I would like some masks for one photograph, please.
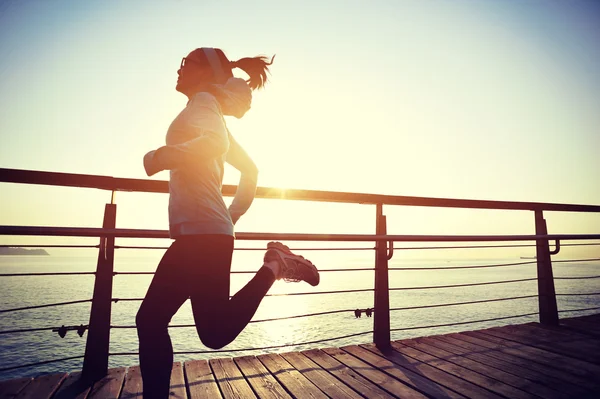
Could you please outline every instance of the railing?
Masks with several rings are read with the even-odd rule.
[[[390,349],[390,332],[410,329],[440,327],[448,324],[390,329],[390,311],[450,306],[538,297],[539,312],[489,319],[496,320],[539,314],[541,324],[556,325],[559,321],[551,257],[560,250],[562,240],[600,240],[600,234],[548,234],[543,211],[579,212],[600,212],[600,206],[527,202],[487,201],[382,195],[303,190],[283,190],[271,188],[258,188],[257,198],[335,202],[375,205],[375,234],[300,234],[236,233],[237,240],[256,240],[350,242],[374,242],[376,247],[360,248],[318,248],[332,250],[375,250],[375,268],[351,269],[332,269],[323,272],[344,272],[374,270],[374,289],[311,292],[287,295],[327,294],[374,291],[374,307],[365,309],[344,309],[273,319],[253,320],[252,323],[353,311],[373,313],[373,330],[344,336],[301,343],[308,344],[373,333],[373,342],[383,351]],[[89,325],[69,326],[0,331],[0,335],[52,329],[63,336],[70,330],[76,330],[81,336],[88,330],[82,373],[86,378],[97,379],[107,374],[109,356],[137,354],[132,352],[109,353],[110,328],[134,328],[134,326],[111,326],[111,302],[142,299],[138,298],[112,298],[113,277],[118,274],[153,274],[149,272],[114,272],[114,253],[117,248],[158,248],[135,246],[115,246],[115,238],[168,238],[168,232],[163,230],[116,229],[116,216],[115,191],[131,191],[153,193],[168,193],[168,182],[10,169],[0,169],[0,182],[95,188],[112,192],[111,203],[105,205],[103,228],[46,227],[26,226],[0,226],[0,235],[25,236],[100,237],[100,245],[17,245],[23,247],[98,248],[97,272],[61,273],[20,273],[4,274],[0,277],[62,275],[66,274],[95,275],[93,299],[0,310],[0,313],[87,302],[92,303]],[[537,261],[490,265],[460,266],[453,269],[468,268],[503,267],[537,263],[537,278],[425,287],[389,288],[389,272],[399,270],[416,270],[420,268],[390,268],[387,263],[394,255],[394,242],[535,242]],[[388,235],[386,217],[383,212],[383,205],[396,205],[429,207],[533,211],[536,235]],[[492,284],[503,284],[537,280],[538,295],[531,295],[390,309],[389,298],[390,291],[417,289],[435,289]],[[401,249],[520,247],[533,245],[525,244],[441,247],[418,247]],[[235,194],[236,186],[223,186],[223,195],[230,196]],[[36,364],[79,358],[79,356],[40,362]],[[33,365],[29,364],[0,369],[1,371]],[[456,325],[487,321],[487,320],[452,323]],[[599,245],[598,242],[567,245]],[[268,349],[287,346],[281,345],[254,349]],[[194,325],[176,325],[171,327],[191,327]],[[554,249],[550,251],[549,242],[554,242]]]

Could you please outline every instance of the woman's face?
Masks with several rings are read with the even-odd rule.
[[[179,70],[177,71],[178,75],[176,90],[187,95],[190,90],[204,83],[207,83],[212,75],[212,72],[210,66],[206,65],[198,60],[194,53],[183,58]]]

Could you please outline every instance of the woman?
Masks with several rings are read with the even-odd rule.
[[[232,115],[240,119],[250,108],[253,90],[263,87],[266,82],[269,63],[266,57],[243,58],[234,62],[229,61],[221,49],[198,48],[181,60],[176,90],[186,95],[189,100],[186,106],[170,125],[166,137],[166,145],[146,154],[143,161],[148,177],[162,170],[170,170],[169,192],[169,215],[170,235],[174,241],[161,260],[136,318],[140,349],[140,364],[144,387],[144,398],[168,398],[173,355],[173,351],[167,327],[172,317],[186,300],[190,298],[197,331],[203,344],[214,349],[221,348],[234,340],[250,321],[263,298],[276,280],[305,281],[314,286],[319,283],[319,273],[311,262],[293,253],[283,244],[276,242],[268,243],[263,265],[249,283],[229,299],[230,271],[234,241],[234,225],[250,206],[255,194],[258,172],[254,163],[228,131],[223,115]],[[228,209],[225,204],[221,192],[225,161],[242,173],[234,199]],[[233,77],[232,68],[241,68],[249,77],[248,81]]]

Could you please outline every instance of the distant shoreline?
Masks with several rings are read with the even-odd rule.
[[[44,249],[30,249],[15,247],[0,247],[0,255],[42,255],[47,256],[50,254]]]

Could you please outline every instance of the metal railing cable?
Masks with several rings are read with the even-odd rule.
[[[320,269],[318,273],[327,272],[344,272],[367,271],[374,271],[376,268],[348,268],[344,269]],[[136,272],[126,271],[124,272],[114,272],[113,275],[152,275],[156,273],[154,272],[147,271],[141,272]],[[258,271],[233,271],[229,274],[256,274]]]
[[[276,318],[264,319],[256,320],[252,320],[248,323],[256,323],[276,321],[308,317],[315,316],[326,315],[340,313],[350,313],[355,311],[355,309],[345,309],[343,310],[337,310],[320,312],[308,314],[298,315]],[[177,325],[169,325],[168,328],[187,328],[196,327],[196,324],[181,324]],[[120,329],[132,329],[137,327],[133,325],[111,325],[111,328]]]
[[[574,280],[589,279],[593,279],[600,278],[600,275],[595,275],[597,276],[588,276],[570,277],[554,277],[555,280]]]
[[[6,367],[0,368],[0,372],[8,371],[17,369],[22,368],[31,367],[57,362],[78,359],[82,359],[85,357],[83,355],[79,356],[68,357],[43,361],[32,363],[16,366]]]
[[[391,332],[396,331],[402,331],[419,329],[432,328],[445,327],[458,325],[471,324],[483,322],[493,321],[500,320],[523,317],[537,315],[540,313],[538,312],[532,312],[534,313],[529,313],[517,315],[506,316],[487,319],[476,320],[472,321],[458,322],[442,324],[423,326],[412,327],[398,328],[390,329]]]
[[[375,250],[375,247],[350,247],[346,248],[290,248],[291,250],[306,251],[340,251],[371,250]],[[129,246],[115,245],[114,248],[117,249],[162,249],[167,250],[169,247],[164,246]],[[266,251],[266,248],[234,248],[234,251]]]
[[[589,308],[573,309],[570,309],[558,310],[558,313],[572,312],[581,311],[597,310],[600,309],[600,307],[593,307]]]
[[[449,270],[458,269],[481,268],[490,268],[497,267],[516,266],[536,263],[536,261],[529,261],[527,262],[521,262],[500,264],[484,265],[453,266],[445,267],[428,267],[424,268],[416,267],[391,267],[387,270],[399,271],[432,270]],[[39,273],[10,273],[0,274],[0,277],[31,276],[82,275],[93,275],[97,272],[43,272]],[[342,269],[324,269],[318,271],[321,272],[345,272],[368,271],[374,271],[374,268],[346,268]],[[561,263],[584,262],[600,261],[600,258],[591,258],[589,259],[552,260],[553,263]],[[113,272],[113,275],[152,275],[156,272],[146,271],[148,272],[136,272],[127,271],[123,272]],[[257,271],[232,271],[231,274],[255,274]],[[596,276],[588,278],[598,278]],[[563,277],[554,277],[558,279]]]
[[[447,270],[460,269],[483,268],[505,267],[508,266],[517,266],[531,264],[536,264],[538,260],[532,260],[534,261],[529,261],[499,264],[483,265],[452,266],[444,267],[389,267],[388,270],[404,270],[408,271],[413,270]],[[585,262],[600,261],[600,258],[590,258],[588,259],[578,259],[556,260],[552,260],[552,263],[562,263]],[[395,250],[399,250],[396,247]]]
[[[16,330],[8,330],[0,331],[0,335],[18,333],[33,332],[50,330],[51,332],[54,328],[55,329],[60,327],[39,327],[37,328],[20,329]]]
[[[489,268],[511,266],[516,266],[530,264],[536,264],[536,261],[525,261],[527,262],[506,263],[502,264],[480,265],[455,266],[441,267],[389,267],[388,270],[392,270],[397,271],[402,270],[406,271],[423,270],[425,271],[430,270],[445,270],[464,269],[485,268]]]
[[[273,349],[284,348],[292,346],[312,345],[318,343],[344,339],[367,334],[371,334],[374,332],[371,330],[358,333],[349,334],[347,335],[323,339],[290,344],[278,345],[261,347],[251,348],[229,349],[218,350],[196,351],[176,351],[172,352],[176,355],[187,354],[201,354],[208,353],[231,352],[251,351]],[[130,356],[139,355],[139,352],[119,352],[115,353],[109,353],[109,356]]]
[[[310,292],[290,293],[268,294],[264,297],[277,297],[288,296],[311,295],[334,294],[347,293],[370,292],[374,291],[373,287],[368,289],[360,289],[348,290],[330,291]],[[141,301],[145,298],[112,298],[112,302],[127,301]]]
[[[459,246],[439,246],[417,247],[395,247],[395,250],[420,250],[427,249],[425,250],[457,249],[475,249],[484,248],[482,249],[491,248],[508,248],[531,247],[536,247],[536,244],[509,244],[507,245],[481,245]],[[571,246],[581,246],[600,245],[600,241],[599,243],[586,243],[560,244],[564,247]]]
[[[416,267],[389,267],[388,270],[392,271],[439,270],[469,269],[472,268],[487,268],[515,266],[530,264],[535,264],[537,261],[529,261],[525,262],[520,262],[500,264],[484,265],[451,266],[445,267],[428,267],[424,268]],[[0,274],[0,277],[31,276],[83,275],[95,275],[97,272],[42,272],[38,273],[10,273]],[[341,269],[324,269],[318,271],[321,272],[345,272],[368,271],[374,271],[374,268],[345,268]],[[587,259],[579,259],[557,260],[553,260],[552,263],[564,263],[600,261],[600,258],[591,258]],[[156,272],[136,272],[127,271],[123,272],[113,272],[113,275],[152,275]],[[257,271],[232,271],[231,274],[255,274]],[[598,277],[589,277],[593,279]],[[559,279],[562,277],[554,277]]]
[[[448,267],[427,267],[423,268],[419,267],[389,267],[388,270],[400,271],[431,270],[450,270],[459,269],[482,268],[490,268],[499,267],[516,266],[532,264],[536,264],[538,262],[534,260],[535,261],[530,261],[509,263],[485,265],[450,266]],[[335,272],[358,271],[374,271],[374,268],[346,268],[342,269],[324,269],[318,271],[321,272]],[[144,275],[150,275],[155,273],[153,272],[130,272],[114,272],[114,275],[137,275],[135,274]],[[552,262],[572,262],[595,261],[600,261],[600,258],[593,258],[590,259],[556,260]],[[257,271],[232,271],[231,274],[253,274]]]
[[[34,305],[30,306],[17,308],[7,309],[0,310],[0,313],[5,313],[19,311],[34,309],[49,307],[76,304],[90,302],[92,302],[92,299],[87,299],[85,300],[80,300],[64,302],[47,304],[38,305]]]
[[[580,243],[564,244],[560,244],[563,246],[589,246],[600,245],[600,241],[599,243]]]
[[[586,259],[576,259],[558,260],[552,260],[552,263],[562,263],[581,262],[585,262],[600,261],[600,258],[590,258]]]
[[[523,299],[530,298],[536,298],[539,296],[536,294],[534,295],[518,296],[514,297],[502,298],[496,298],[492,299],[480,300],[461,302],[449,303],[429,305],[425,305],[408,307],[390,308],[390,311],[407,310],[421,309],[428,308],[433,308],[451,306],[455,306],[473,304],[494,302]]]
[[[557,293],[554,295],[559,296],[584,296],[589,295],[591,296],[596,295],[600,295],[600,292],[596,293]]]
[[[483,300],[471,301],[443,304],[427,305],[410,307],[394,308],[390,308],[390,311],[405,310],[453,306],[501,301],[531,298],[537,298],[537,294],[535,295],[520,296],[505,298],[498,298]],[[345,309],[343,310],[339,310],[320,312],[308,314],[268,319],[253,320],[248,323],[255,323],[275,321],[307,317],[340,313],[351,313],[355,311],[355,309]],[[178,325],[170,325],[169,328],[185,328],[196,327],[196,324],[182,324]],[[136,328],[136,326],[130,325],[115,325],[110,328],[123,329],[127,329]]]
[[[51,276],[74,275],[94,275],[97,273],[95,272],[40,272],[38,273],[10,273],[0,274],[0,277],[7,277],[28,276]]]
[[[512,280],[496,281],[492,282],[474,283],[460,284],[437,286],[427,286],[413,287],[409,287],[389,288],[389,291],[414,290],[425,289],[433,289],[450,288],[461,287],[474,286],[489,285],[498,284],[511,283],[531,281],[537,280],[537,278],[532,278],[520,279]]]
[[[497,267],[516,266],[536,263],[536,261],[530,261],[526,262],[520,262],[500,264],[484,265],[453,266],[445,267],[429,267],[425,268],[415,267],[391,267],[387,270],[399,271],[432,270],[445,270],[478,268],[490,268]],[[93,275],[97,272],[43,272],[39,273],[10,273],[0,274],[0,277],[29,276],[84,275]],[[327,269],[319,270],[319,272],[342,272],[371,271],[376,270],[373,268],[346,268],[342,269]],[[588,259],[553,260],[552,263],[561,263],[584,262],[600,261],[600,258],[591,258]],[[113,275],[153,275],[155,272],[136,272],[127,271],[123,272],[114,272]],[[232,271],[231,274],[253,274],[257,271]],[[554,277],[559,279],[562,277]],[[598,278],[597,277],[589,277],[591,278]]]
[[[24,245],[9,244],[0,244],[0,248],[9,248],[13,247],[24,248],[93,248],[98,249],[99,245],[79,245],[71,244],[73,245],[65,244],[64,245],[58,244],[49,244],[32,245],[28,244]]]
[[[51,244],[47,245],[41,244],[36,244],[32,245],[28,244],[23,245],[9,244],[0,244],[0,248],[16,248],[14,247],[21,248],[93,248],[97,249],[101,247],[98,244],[94,245],[86,245],[64,244]]]
[[[469,286],[487,285],[496,284],[520,282],[536,280],[536,278],[531,278],[527,279],[509,280],[491,282],[475,283],[461,284],[440,286],[418,287],[402,287],[390,288],[390,291],[426,289],[449,288]],[[332,291],[306,292],[294,293],[266,294],[267,297],[291,296],[306,295],[316,295],[331,294],[346,293],[369,292],[375,291],[373,288],[367,288],[365,289],[342,290]],[[85,300],[65,302],[61,303],[40,305],[13,309],[0,310],[0,313],[45,307],[52,306],[56,306],[86,302],[90,302],[91,300]],[[120,301],[142,301],[144,298],[112,298],[112,301],[116,303]],[[592,278],[600,277],[600,276],[593,276]],[[576,279],[580,277],[572,277]]]

